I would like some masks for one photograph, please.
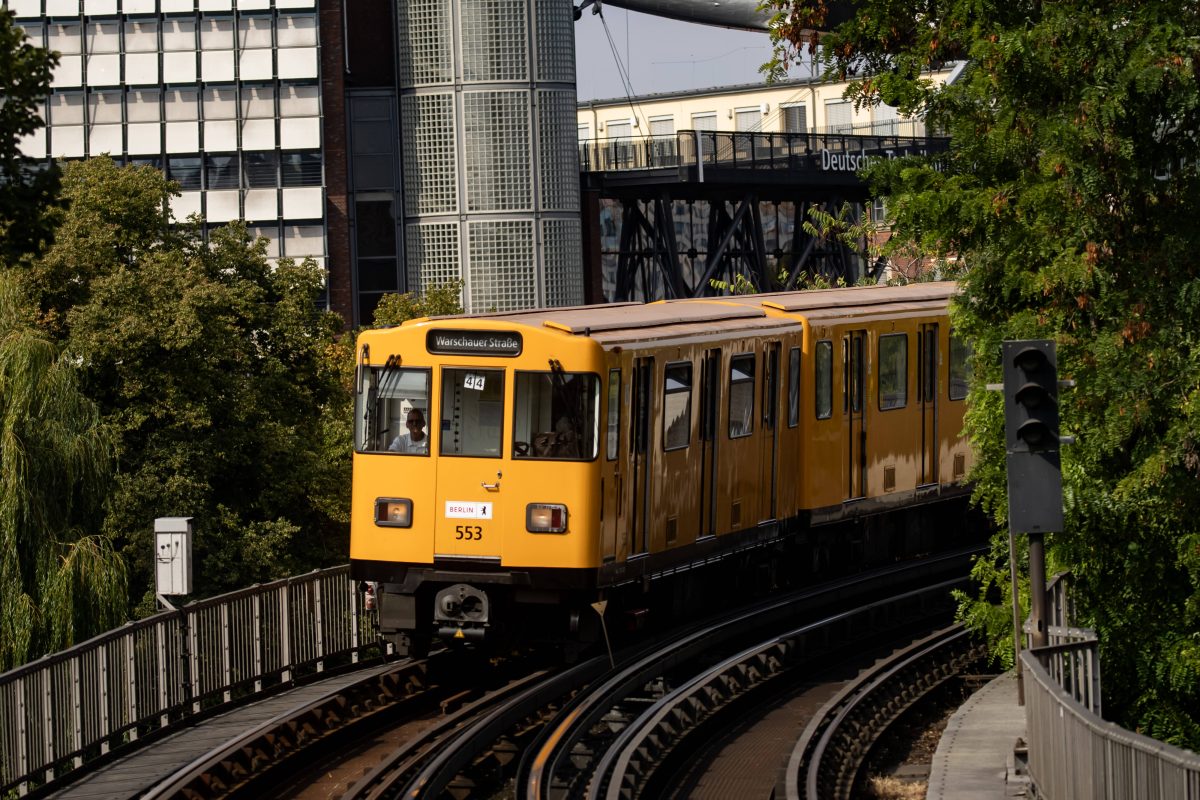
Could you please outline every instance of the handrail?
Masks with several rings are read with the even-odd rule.
[[[1026,721],[1029,770],[1039,796],[1054,800],[1074,798],[1120,798],[1124,800],[1157,800],[1161,798],[1200,798],[1200,757],[1193,753],[1127,730],[1092,713],[1054,680],[1036,651],[1020,653],[1025,677]]]
[[[1101,685],[1097,635],[1091,630],[1072,626],[1073,611],[1069,590],[1070,573],[1060,573],[1047,582],[1047,645],[1020,653],[1025,680],[1026,734],[1030,774],[1040,797],[1056,800],[1078,797],[1147,800],[1168,797],[1200,800],[1200,756],[1119,727],[1101,718]],[[1026,634],[1032,633],[1030,623],[1025,624]]]
[[[16,790],[23,793],[83,766],[86,762],[193,715],[324,669],[336,662],[357,662],[363,650],[375,645],[374,613],[365,609],[363,596],[344,565],[200,600],[174,611],[165,611],[105,633],[73,647],[0,674],[0,795]]]

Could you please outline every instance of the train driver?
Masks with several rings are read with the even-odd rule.
[[[408,412],[406,424],[408,432],[398,435],[389,445],[388,450],[392,452],[426,454],[428,450],[428,438],[425,432],[426,422],[422,411],[416,407]]]

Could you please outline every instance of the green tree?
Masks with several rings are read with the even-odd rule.
[[[821,41],[828,69],[833,75],[856,75],[848,94],[861,105],[885,101],[919,114],[952,137],[951,152],[936,163],[910,159],[881,164],[872,171],[876,189],[887,195],[900,240],[938,258],[961,279],[963,295],[954,312],[954,325],[975,344],[974,381],[967,425],[981,459],[975,474],[978,500],[1005,523],[1003,426],[1000,398],[983,386],[1000,380],[1000,342],[1005,339],[1051,337],[1058,342],[1060,374],[1078,380],[1078,389],[1063,395],[1062,418],[1080,441],[1064,451],[1067,529],[1049,540],[1051,565],[1071,568],[1076,577],[1077,600],[1101,636],[1106,715],[1149,735],[1195,749],[1200,746],[1200,473],[1200,262],[1200,176],[1196,168],[1200,122],[1200,18],[1183,2],[1007,2],[960,0],[916,6],[887,0],[864,0],[853,18]],[[778,61],[787,61],[805,45],[798,29],[818,23],[821,10],[813,0],[767,0],[780,19]],[[1002,533],[976,571],[986,584],[979,600],[964,605],[963,615],[977,621],[1003,618],[985,606],[988,586],[1007,590],[1006,539]],[[943,88],[929,82],[922,71],[960,57],[969,61],[959,80]]]
[[[461,302],[463,280],[450,280],[443,284],[428,287],[423,294],[413,293],[396,293],[383,295],[375,311],[373,327],[381,327],[398,325],[405,321],[426,317],[459,314],[463,313]]]
[[[41,325],[60,339],[81,368],[83,388],[117,436],[119,467],[107,502],[104,529],[120,547],[131,568],[134,600],[152,609],[152,520],[159,516],[191,516],[196,519],[195,574],[198,592],[211,594],[341,561],[347,556],[350,438],[339,441],[326,416],[340,411],[346,395],[333,354],[342,320],[317,306],[323,276],[315,263],[268,262],[265,241],[250,241],[242,224],[217,229],[204,244],[191,226],[172,227],[164,210],[175,188],[155,168],[118,167],[105,157],[70,164],[64,172],[63,192],[70,204],[59,215],[55,245],[29,267],[26,278],[38,299]]]
[[[57,168],[29,169],[20,152],[20,140],[40,129],[44,124],[40,116],[41,103],[49,92],[51,73],[58,60],[57,55],[29,43],[22,30],[14,24],[12,11],[0,7],[0,260],[12,265],[28,254],[39,250],[49,241],[52,226],[43,214],[44,209],[54,203],[57,197],[59,173]]]
[[[114,437],[100,419],[97,407],[79,390],[76,367],[56,343],[35,327],[33,310],[24,299],[16,271],[0,269],[0,607],[0,672],[118,625],[126,619],[126,568],[107,537],[99,534],[100,509],[114,463]]]

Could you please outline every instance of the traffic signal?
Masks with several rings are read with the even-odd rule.
[[[1023,340],[1003,342],[1006,447],[1009,490],[1009,526],[1015,532],[1036,533],[1062,530],[1063,523],[1059,423],[1057,363],[1055,345],[1052,340]]]

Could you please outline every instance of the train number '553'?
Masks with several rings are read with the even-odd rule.
[[[474,525],[456,525],[456,540],[482,540],[482,527]]]

